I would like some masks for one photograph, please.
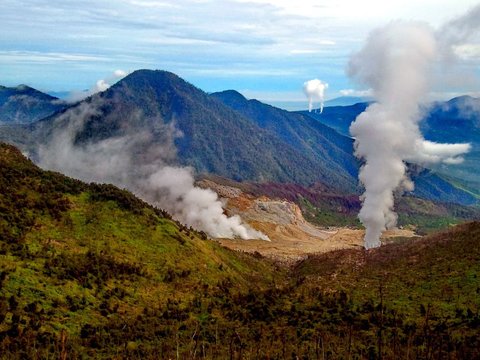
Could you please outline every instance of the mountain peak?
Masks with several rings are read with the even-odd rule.
[[[164,82],[162,83],[169,82],[175,82],[180,81],[185,82],[179,76],[171,72],[160,70],[140,69],[142,70],[137,70],[131,73],[117,83],[137,83],[141,81],[148,82]]]
[[[19,84],[15,89],[18,91],[28,91],[35,90],[35,89],[27,85],[23,84]]]
[[[210,94],[213,95],[214,97],[227,98],[237,101],[248,101],[241,93],[235,90],[226,90],[218,92],[217,92]]]
[[[0,90],[3,94],[4,97],[8,96],[23,95],[33,96],[45,100],[57,100],[57,98],[41,91],[24,84],[21,84],[14,87],[0,86]]]
[[[466,105],[471,104],[475,102],[480,102],[480,98],[473,97],[469,95],[464,95],[462,96],[455,97],[446,102],[450,105]]]
[[[59,99],[35,89],[29,86],[21,84],[15,87],[0,87],[0,123],[6,124],[7,123],[13,124],[30,123],[48,116],[64,108],[67,105],[57,100]]]
[[[110,97],[119,92],[134,97],[152,97],[156,100],[170,98],[176,94],[177,97],[189,96],[195,93],[201,93],[207,95],[202,91],[175,74],[167,71],[159,70],[153,70],[141,69],[133,72],[119,81],[104,93],[106,97]]]

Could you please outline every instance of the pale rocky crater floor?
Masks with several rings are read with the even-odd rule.
[[[202,180],[197,183],[201,188],[209,188],[216,192],[224,204],[227,215],[240,215],[243,221],[247,223],[252,227],[265,233],[272,241],[256,240],[226,239],[215,239],[222,245],[233,250],[249,252],[257,252],[264,256],[285,262],[300,260],[310,254],[327,252],[342,249],[363,247],[364,230],[341,227],[320,228],[308,222],[304,218],[300,209],[297,204],[285,200],[271,199],[264,196],[256,198],[235,187],[221,185],[210,180]],[[385,232],[382,236],[382,243],[397,237],[413,237],[417,236],[412,230],[402,229],[393,229]]]

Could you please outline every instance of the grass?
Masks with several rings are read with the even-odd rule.
[[[54,173],[41,171],[10,147],[0,145],[0,219],[8,219],[0,224],[0,359],[42,358],[81,359],[233,358],[237,359],[338,358],[378,359],[383,358],[478,358],[480,346],[480,223],[471,223],[419,240],[397,239],[377,250],[343,250],[308,258],[292,268],[281,267],[262,257],[239,253],[223,248],[205,236],[174,221],[165,213],[135,198],[127,192],[105,185],[87,185]],[[421,210],[429,204],[417,204]],[[427,211],[440,211],[436,206]]]
[[[477,260],[480,256],[480,223],[473,223],[458,227],[451,231],[437,234],[427,238],[399,243],[391,243],[380,249],[376,249],[368,252],[347,250],[310,259],[299,265],[296,271],[301,276],[316,277],[316,283],[324,284],[325,289],[336,291],[343,289],[350,289],[353,298],[362,301],[368,298],[378,298],[381,287],[384,301],[394,309],[400,305],[405,313],[416,314],[421,304],[444,309],[446,315],[455,316],[455,309],[470,306],[480,310],[480,264]]]

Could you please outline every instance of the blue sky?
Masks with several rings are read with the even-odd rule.
[[[128,72],[142,68],[169,70],[176,73],[190,82],[208,92],[234,88],[247,96],[272,103],[304,101],[302,86],[304,81],[317,78],[329,83],[327,98],[333,98],[343,93],[368,90],[356,87],[345,75],[345,68],[350,55],[361,47],[370,30],[397,18],[426,21],[436,28],[455,15],[460,15],[478,2],[467,0],[395,0],[389,1],[315,0],[228,0],[220,1],[198,0],[155,1],[151,0],[82,1],[62,0],[0,0],[0,84],[10,86],[24,83],[44,91],[68,91],[92,88],[99,79],[108,79],[117,68]],[[460,93],[476,93],[476,84],[471,83],[435,89],[435,96],[447,98]],[[480,45],[471,43],[461,66],[477,69],[480,62]]]

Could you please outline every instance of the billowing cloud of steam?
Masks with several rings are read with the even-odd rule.
[[[309,102],[309,112],[312,112],[314,100],[320,102],[320,113],[324,112],[323,111],[325,90],[328,88],[328,83],[323,82],[318,79],[315,79],[304,82],[303,86],[303,90]]]
[[[343,89],[338,92],[343,96],[347,96],[364,97],[371,97],[373,94],[372,89],[363,90],[347,89]]]
[[[470,144],[438,144],[425,140],[420,132],[418,123],[421,118],[420,105],[425,98],[429,87],[430,68],[439,55],[436,36],[432,28],[424,23],[397,21],[375,30],[369,36],[363,48],[351,58],[348,70],[350,76],[373,89],[376,102],[367,108],[350,127],[350,131],[355,140],[355,155],[365,161],[358,177],[366,189],[363,195],[363,205],[358,217],[366,227],[365,244],[366,249],[380,246],[380,235],[384,230],[395,226],[397,217],[394,211],[394,192],[401,190],[413,191],[413,184],[406,174],[406,161],[422,164],[444,162],[452,165],[462,161],[461,155],[469,151]]]
[[[105,91],[114,83],[129,74],[126,71],[118,69],[116,70],[109,76],[105,79],[101,79],[97,80],[94,86],[87,90],[83,91],[74,91],[69,94],[67,101],[71,102],[75,102],[80,101],[96,93]]]
[[[439,53],[442,59],[443,60],[448,62],[456,60],[457,50],[461,47],[470,45],[467,43],[476,35],[480,25],[480,4],[474,7],[462,16],[455,18],[443,25],[436,33],[436,37],[439,49]]]
[[[144,200],[169,212],[179,221],[198,230],[203,230],[213,237],[252,239],[268,240],[268,237],[244,224],[238,216],[228,217],[223,213],[222,205],[214,191],[195,187],[192,169],[172,165],[176,155],[174,140],[181,135],[175,128],[174,123],[165,124],[159,121],[155,129],[140,131],[127,130],[122,136],[112,137],[103,140],[81,144],[75,141],[84,128],[86,119],[97,114],[100,104],[93,105],[83,102],[56,119],[56,126],[49,143],[39,148],[39,165],[46,168],[63,172],[70,176],[84,180],[102,183],[111,183],[130,190]]]

